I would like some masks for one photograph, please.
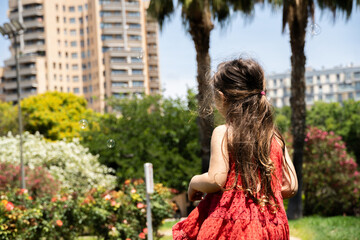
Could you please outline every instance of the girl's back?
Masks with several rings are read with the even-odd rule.
[[[257,202],[248,197],[247,192],[242,189],[241,178],[238,178],[235,188],[234,186],[235,176],[235,163],[230,155],[229,159],[230,168],[224,188],[226,190],[213,193],[207,194],[205,198],[201,201],[196,209],[184,220],[180,222],[173,227],[173,239],[177,240],[186,239],[212,240],[217,239],[228,239],[232,240],[249,239],[289,239],[289,231],[287,217],[284,209],[281,189],[283,150],[279,143],[274,139],[271,145],[271,153],[270,157],[275,165],[275,173],[273,176],[273,188],[276,200],[279,204],[266,204],[266,199],[259,196],[259,201]]]

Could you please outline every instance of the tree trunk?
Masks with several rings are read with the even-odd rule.
[[[206,114],[209,112],[211,101],[211,97],[208,96],[212,94],[210,87],[208,73],[211,69],[209,52],[210,42],[210,33],[213,28],[213,24],[211,20],[211,14],[208,3],[207,3],[201,13],[195,14],[195,18],[189,20],[189,32],[191,35],[196,49],[197,71],[198,93],[197,99],[199,105],[204,107],[205,113],[200,113],[197,122],[199,127],[201,148],[202,170],[203,173],[208,171],[210,156],[210,146],[211,136],[213,129],[214,119],[213,114]]]
[[[305,69],[306,59],[304,51],[307,20],[307,12],[306,5],[304,4],[301,6],[297,5],[292,10],[297,13],[301,12],[303,14],[295,15],[293,21],[289,22],[291,50],[292,51],[291,62],[292,67],[291,74],[291,94],[290,103],[292,111],[291,116],[291,129],[294,141],[293,142],[293,161],[298,179],[298,192],[289,202],[287,214],[289,219],[297,219],[302,217],[302,168],[303,160],[304,142],[306,126],[305,124],[306,116],[305,91]],[[299,10],[298,8],[304,8]]]

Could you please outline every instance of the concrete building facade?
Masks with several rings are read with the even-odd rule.
[[[329,69],[315,70],[317,69],[307,68],[305,73],[306,85],[306,105],[309,107],[313,105],[315,101],[334,102],[341,102],[349,99],[360,100],[360,66],[351,66],[344,67],[340,66]],[[290,72],[275,74],[271,74],[266,77],[267,81],[267,93],[274,107],[290,106],[290,96],[291,92],[290,89],[291,85],[290,76]]]
[[[22,20],[27,29],[23,35],[23,48],[20,39],[17,44],[22,48],[19,60],[20,64],[21,86],[22,98],[49,91],[69,92],[86,97],[90,107],[99,112],[106,111],[106,98],[112,97],[121,98],[145,94],[159,93],[160,88],[158,52],[158,24],[146,16],[147,1],[137,0],[22,0]],[[6,101],[16,101],[16,77],[15,72],[14,49],[10,47],[12,57],[5,61],[3,91]],[[9,19],[19,19],[18,0],[9,0]]]

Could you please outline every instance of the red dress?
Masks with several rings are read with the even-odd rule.
[[[281,193],[282,167],[282,158],[283,154],[282,149],[277,141],[273,140],[271,147],[271,153],[270,157],[276,167],[275,174],[277,176],[272,178],[273,190],[279,206],[275,212],[273,207],[267,205],[263,207],[256,203],[250,198],[246,197],[244,191],[235,189],[208,194],[190,214],[186,219],[173,226],[173,240],[181,240],[185,239],[190,240],[196,239],[201,240],[213,240],[217,239],[222,240],[242,240],[249,239],[260,240],[267,239],[275,240],[289,239],[289,231],[288,222],[284,207]],[[225,186],[227,190],[233,185],[235,177],[235,164],[230,157],[230,169]],[[240,185],[240,180],[237,185]]]

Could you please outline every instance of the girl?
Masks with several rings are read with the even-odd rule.
[[[217,239],[289,239],[289,227],[283,204],[283,198],[293,197],[297,191],[297,179],[295,171],[281,135],[274,125],[272,106],[265,96],[265,82],[263,70],[258,63],[250,59],[237,59],[220,64],[211,82],[214,93],[216,107],[226,120],[226,124],[216,127],[213,132],[211,142],[211,153],[209,171],[201,175],[194,176],[191,180],[188,191],[188,198],[193,201],[202,199],[202,195],[206,192],[206,196],[190,214],[188,218],[173,226],[173,239],[177,240],[186,239],[212,240]]]

